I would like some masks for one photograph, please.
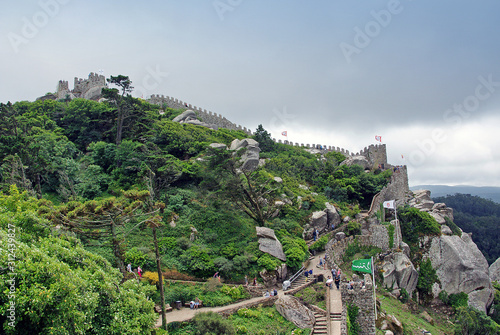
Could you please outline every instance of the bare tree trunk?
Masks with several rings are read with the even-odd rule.
[[[118,239],[116,235],[116,231],[115,224],[113,223],[111,224],[112,242],[113,252],[119,269],[125,277],[126,273],[124,264],[120,250],[120,244]]]
[[[156,231],[156,227],[152,227],[153,233],[153,235],[155,251],[157,267],[158,276],[159,280],[159,286],[160,290],[161,302],[162,324],[164,329],[167,330],[166,308],[164,296],[163,282],[163,278],[161,270],[160,257],[158,246]]]

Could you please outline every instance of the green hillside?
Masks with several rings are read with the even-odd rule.
[[[275,270],[283,261],[259,250],[256,227],[272,228],[283,247],[289,274],[297,271],[310,254],[302,233],[313,212],[324,210],[326,201],[334,204],[342,217],[353,217],[364,209],[369,209],[372,199],[390,180],[392,170],[366,169],[358,165],[341,165],[346,157],[338,151],[315,155],[303,148],[276,143],[261,125],[251,137],[260,144],[260,163],[255,170],[241,168],[247,149],[227,150],[233,141],[250,137],[245,132],[225,129],[215,130],[192,124],[172,122],[182,111],[152,104],[128,95],[131,83],[125,75],[109,78],[118,88],[103,89],[104,103],[82,99],[43,100],[0,104],[0,236],[2,251],[0,261],[0,324],[5,334],[143,334],[152,332],[158,315],[153,308],[162,302],[159,287],[159,271],[164,278],[201,282],[184,284],[169,281],[165,283],[165,303],[201,297],[205,306],[223,306],[250,296],[243,287],[227,285],[244,283],[245,277],[260,279],[259,272]],[[279,317],[275,309],[260,308],[255,311],[230,317],[231,325],[215,316],[201,316],[185,329],[197,329],[217,318],[217,325],[261,334],[262,328],[250,319],[254,318],[265,324],[264,329],[300,333],[294,325]],[[438,223],[415,209],[406,209],[400,213],[403,219],[403,238],[415,250],[419,234],[439,234]],[[474,311],[464,310],[460,325],[479,320]],[[346,228],[346,234],[360,233],[361,224],[353,221]],[[429,294],[432,282],[419,281],[419,292]],[[421,274],[433,273],[429,263],[422,262]],[[310,249],[321,249],[328,240],[325,236]],[[143,269],[143,280],[137,277],[137,267]],[[362,254],[352,244],[352,256]],[[217,271],[222,281],[211,279]],[[135,273],[126,270],[129,263]],[[382,306],[390,311],[391,304]],[[497,296],[494,306],[500,306]]]
[[[332,151],[321,158],[302,149],[275,143],[261,126],[253,137],[260,143],[261,157],[266,159],[265,165],[252,172],[239,173],[240,156],[244,153],[211,148],[209,143],[222,143],[229,146],[233,140],[248,137],[244,132],[224,129],[214,130],[198,126],[171,122],[182,111],[154,105],[128,95],[122,86],[122,90],[108,89],[106,103],[84,100],[19,102],[0,105],[0,151],[2,200],[5,204],[2,234],[9,233],[9,216],[19,220],[14,236],[18,244],[17,264],[28,266],[27,260],[33,258],[40,275],[31,276],[27,296],[50,294],[57,295],[34,307],[23,306],[19,297],[15,322],[25,324],[34,332],[51,334],[53,322],[66,332],[74,333],[74,326],[84,331],[89,323],[119,329],[109,317],[114,313],[101,307],[126,310],[128,306],[114,307],[113,301],[129,290],[142,299],[149,295],[159,304],[160,296],[147,283],[133,284],[124,266],[130,262],[135,270],[139,265],[146,274],[156,271],[152,227],[157,230],[161,267],[167,277],[196,280],[211,277],[217,270],[226,282],[242,282],[245,275],[252,277],[264,269],[272,270],[283,261],[259,251],[255,226],[272,227],[281,242],[291,271],[297,270],[309,255],[302,237],[303,227],[314,210],[323,210],[325,201],[336,203],[342,214],[352,216],[370,204],[372,198],[388,181],[390,171],[365,173],[360,166],[339,166],[345,156]],[[49,310],[68,308],[75,304],[91,304],[78,312],[80,316],[60,315],[69,322],[42,321]],[[136,329],[125,331],[130,334],[148,329],[153,325],[151,302],[144,302],[145,315],[129,316]],[[88,264],[85,257],[90,257],[103,278],[87,278]],[[67,293],[58,293],[61,280],[73,282]],[[19,269],[16,280],[28,284],[28,272]],[[93,296],[84,302],[73,301],[78,292]],[[3,292],[0,303],[5,311],[10,301]],[[38,265],[45,257],[56,269]],[[64,277],[51,279],[42,273],[58,273]],[[8,257],[3,257],[1,265],[7,267]],[[29,212],[18,210],[29,203]],[[8,320],[3,316],[1,320],[6,330]],[[280,177],[282,182],[275,181],[274,177]],[[279,199],[284,205],[275,205]]]

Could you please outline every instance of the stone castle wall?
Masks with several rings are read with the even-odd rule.
[[[92,72],[89,75],[88,79],[84,79],[75,77],[74,80],[74,89],[70,91],[68,81],[60,80],[58,84],[56,95],[58,99],[64,99],[68,95],[71,99],[76,98],[82,98],[94,100],[101,96],[101,91],[103,87],[107,87],[106,80],[104,75],[100,75]]]
[[[347,312],[347,305],[350,304],[356,305],[359,309],[359,313],[356,322],[358,322],[360,326],[360,330],[359,335],[376,335],[375,318],[375,313],[374,286],[370,274],[364,274],[364,288],[361,281],[355,277],[352,290],[348,288],[348,283],[342,283],[341,287],[342,307],[341,334],[347,334],[347,324],[346,320]]]
[[[149,103],[176,109],[189,109],[194,111],[198,117],[202,119],[202,121],[209,124],[213,124],[221,128],[233,130],[239,130],[244,132],[248,134],[248,135],[252,135],[252,132],[248,129],[239,125],[234,124],[221,115],[206,110],[192,105],[177,99],[162,95],[153,95],[147,100]]]
[[[239,130],[243,131],[249,135],[252,135],[251,130],[231,122],[221,115],[214,113],[172,97],[157,94],[153,94],[147,101],[150,103],[175,109],[188,109],[193,110],[202,121],[209,124],[213,124],[220,128],[224,128],[234,130]],[[361,155],[367,157],[373,167],[378,167],[379,164],[387,164],[386,144],[372,145],[366,147],[358,153],[351,152],[348,150],[338,147],[319,144],[312,144],[296,143],[285,140],[284,141],[273,138],[273,142],[311,149],[316,149],[325,153],[329,151],[334,151],[339,152],[347,156]]]
[[[391,177],[389,184],[387,185],[373,198],[369,214],[370,215],[374,213],[379,210],[380,206],[384,201],[395,200],[404,202],[411,197],[412,192],[410,191],[408,182],[407,165],[402,165],[404,166],[394,167],[395,170]]]

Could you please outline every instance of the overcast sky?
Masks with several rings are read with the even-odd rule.
[[[221,114],[233,122],[254,130],[260,123],[278,139],[287,139],[280,134],[286,130],[290,141],[338,146],[351,151],[358,151],[375,142],[375,135],[380,135],[387,148],[390,163],[409,165],[410,185],[429,184],[500,186],[500,19],[500,2],[496,0],[472,1],[317,1],[204,0],[197,1],[25,0],[4,4],[0,16],[0,102],[34,100],[45,93],[55,91],[59,79],[68,80],[72,89],[74,77],[87,78],[89,73],[101,71],[106,76],[122,74],[131,77],[137,97],[164,94]]]

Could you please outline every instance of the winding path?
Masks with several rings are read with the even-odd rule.
[[[241,301],[237,303],[225,306],[215,307],[203,307],[199,309],[191,309],[183,306],[180,310],[174,309],[173,311],[166,314],[167,319],[167,323],[176,322],[181,322],[191,320],[197,313],[213,311],[214,312],[220,312],[242,306],[242,307],[250,303],[264,301],[268,299],[264,297],[258,297]],[[307,270],[313,270],[313,274],[323,274],[325,280],[332,272],[328,269],[324,269],[323,267],[319,267],[319,257],[324,258],[325,252],[321,252],[316,254],[309,262]],[[342,304],[340,291],[335,288],[330,290],[330,311],[331,315],[335,314],[338,315],[342,313]],[[340,335],[340,320],[332,319],[330,326],[330,335]],[[158,328],[162,326],[161,314],[154,326]],[[283,296],[285,292],[282,290],[278,290],[278,297]]]

